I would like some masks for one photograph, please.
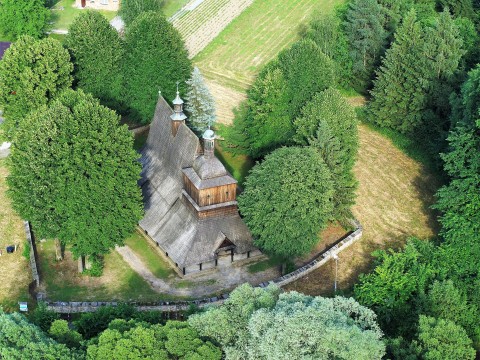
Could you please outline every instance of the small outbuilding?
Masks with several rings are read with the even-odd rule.
[[[120,0],[76,0],[75,6],[78,8],[85,8],[101,10],[118,11],[119,9],[120,4]]]

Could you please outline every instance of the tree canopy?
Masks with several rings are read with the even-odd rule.
[[[116,244],[122,244],[124,239],[133,232],[144,210],[137,182],[142,166],[137,162],[138,155],[133,149],[133,137],[125,126],[119,126],[119,117],[111,110],[101,105],[92,96],[81,91],[67,90],[48,106],[44,106],[27,116],[19,126],[10,158],[11,172],[7,180],[13,205],[20,215],[31,222],[39,238],[57,238],[70,245],[75,256],[95,255],[108,253]]]
[[[135,360],[151,359],[200,360],[219,360],[223,357],[221,350],[210,342],[201,340],[196,331],[185,322],[169,321],[163,326],[158,324],[138,323],[122,320],[114,320],[108,329],[102,332],[96,341],[87,347],[87,359],[98,360],[130,359]]]
[[[373,312],[350,299],[339,297],[332,299],[308,296],[294,292],[279,294],[279,289],[272,285],[265,289],[253,288],[247,283],[234,290],[222,306],[209,309],[204,313],[191,316],[189,322],[201,335],[210,337],[221,344],[226,354],[226,359],[329,359],[333,357],[337,359],[381,359],[385,351],[385,345],[381,342],[382,335]]]
[[[264,161],[256,165],[251,171],[245,182],[245,190],[238,199],[240,211],[246,223],[254,236],[256,245],[268,253],[282,256],[287,258],[307,254],[318,241],[318,234],[326,225],[332,214],[333,205],[331,200],[333,195],[333,184],[329,170],[319,153],[313,148],[290,147],[278,149],[266,156]]]
[[[117,31],[110,25],[108,21],[103,15],[96,11],[87,10],[81,13],[73,22],[70,27],[65,39],[65,45],[70,51],[74,65],[74,71],[75,85],[87,92],[91,93],[94,97],[99,98],[102,104],[115,108],[119,108],[121,92],[121,87],[123,79],[121,72],[122,67],[123,51],[122,43]]]
[[[29,36],[22,36],[6,51],[0,65],[0,106],[4,111],[5,120],[4,127],[8,138],[12,139],[16,128],[28,113],[47,103],[65,89],[69,88],[72,84],[72,78],[71,73],[73,68],[68,51],[64,49],[59,41],[49,38],[37,40]]]
[[[189,79],[192,71],[192,67],[183,41],[177,30],[165,18],[161,13],[147,12],[138,16],[127,30],[126,34],[123,67],[123,73],[125,81],[124,102],[130,109],[132,119],[137,119],[144,123],[151,122],[160,89],[164,98],[170,101],[174,99],[177,80],[180,84],[180,92],[185,93],[186,85],[185,81]]]
[[[5,314],[0,308],[0,357],[6,359],[24,359],[27,357],[32,360],[55,359],[82,359],[83,357],[78,353],[67,348],[64,344],[60,344],[47,336],[41,329],[34,325],[29,323],[23,315],[17,313],[9,314]]]
[[[24,0],[20,1],[14,0],[2,0],[0,3],[0,33],[10,41],[14,41],[22,35],[28,35],[38,39],[44,37],[45,33],[50,17],[50,9],[46,8],[44,0]]]
[[[122,0],[120,11],[119,13],[128,28],[131,24],[137,17],[143,13],[148,11],[161,12],[162,8],[163,0]]]

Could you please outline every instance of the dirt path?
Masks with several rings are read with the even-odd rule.
[[[131,249],[127,246],[119,247],[117,245],[116,250],[134,271],[138,273],[144,280],[148,282],[152,289],[160,293],[165,293],[172,294],[172,289],[170,285],[166,282],[162,280],[157,278],[144,264]]]
[[[139,257],[127,246],[116,247],[116,251],[121,255],[125,262],[147,282],[153,290],[159,293],[192,298],[201,298],[216,293],[220,293],[228,292],[237,286],[245,282],[256,285],[280,276],[280,272],[278,268],[271,268],[262,272],[252,274],[248,272],[246,266],[238,266],[234,263],[231,267],[217,268],[213,271],[207,271],[190,276],[186,279],[180,279],[177,275],[174,279],[167,281],[157,278],[145,265]]]

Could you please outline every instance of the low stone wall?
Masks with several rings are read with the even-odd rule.
[[[292,282],[297,280],[320,267],[330,260],[334,255],[339,253],[360,239],[363,233],[363,229],[361,225],[357,220],[352,220],[355,230],[346,237],[338,241],[321,253],[313,260],[307,264],[290,273],[268,282],[261,283],[257,286],[263,288],[271,284],[275,284],[280,287],[284,286]],[[228,293],[215,297],[193,301],[171,302],[145,303],[131,303],[138,311],[144,311],[180,312],[187,310],[192,306],[196,306],[200,308],[213,305],[220,305],[229,297]],[[103,306],[116,306],[118,302],[46,302],[49,309],[59,313],[69,313],[92,312]]]
[[[37,287],[38,286],[40,285],[40,277],[36,261],[37,256],[36,252],[36,248],[34,244],[32,234],[29,223],[28,221],[24,221],[24,225],[25,229],[26,237],[30,247],[30,261],[29,259],[33,279]]]

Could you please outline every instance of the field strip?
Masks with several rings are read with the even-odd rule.
[[[193,0],[188,3],[176,14],[169,19],[174,26],[180,33],[185,41],[186,47],[189,52],[190,57],[194,57],[210,43],[233,20],[243,12],[246,8],[252,4],[254,0]]]

